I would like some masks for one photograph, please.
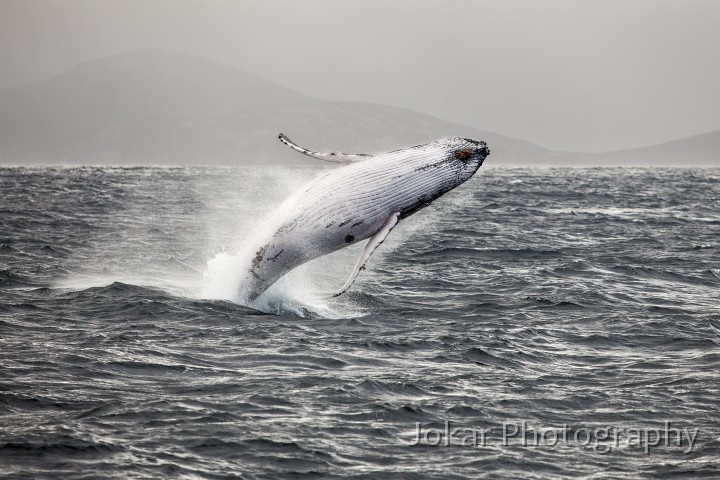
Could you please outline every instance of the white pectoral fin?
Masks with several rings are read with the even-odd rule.
[[[280,133],[278,137],[280,141],[292,149],[311,157],[327,161],[342,163],[350,163],[362,161],[372,157],[372,155],[366,154],[349,154],[337,152],[317,152],[311,151],[300,146],[291,141],[287,136],[282,133]]]
[[[351,275],[339,291],[332,296],[339,296],[348,290],[353,284],[361,270],[364,269],[365,264],[377,247],[383,242],[390,232],[398,223],[400,214],[398,211],[389,216],[385,223],[375,235],[369,239],[362,252],[361,255],[352,271]]]

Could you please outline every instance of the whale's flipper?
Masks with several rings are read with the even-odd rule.
[[[385,223],[381,228],[374,236],[370,238],[363,250],[349,278],[340,290],[336,294],[332,295],[336,297],[344,293],[352,286],[360,271],[364,269],[365,264],[374,251],[385,239],[390,232],[397,224],[399,220],[400,214],[398,211],[389,216]]]
[[[372,157],[372,155],[366,154],[349,154],[337,152],[314,152],[299,146],[290,140],[287,136],[280,132],[278,139],[282,142],[294,150],[311,157],[327,161],[342,163],[350,163],[362,161]]]

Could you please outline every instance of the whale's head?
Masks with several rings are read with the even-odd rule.
[[[470,179],[476,172],[490,153],[488,146],[485,142],[466,138],[454,137],[435,141],[427,144],[404,150],[393,152],[402,155],[402,159],[412,170],[407,172],[403,199],[408,202],[401,208],[401,219],[430,204],[431,202]]]
[[[467,175],[465,180],[474,174],[483,163],[486,157],[490,155],[490,150],[485,142],[466,138],[455,137],[445,140],[447,144],[447,154],[450,164],[454,165],[460,172],[459,173]]]
[[[465,182],[474,175],[490,153],[488,146],[484,141],[458,137],[454,137],[435,141],[423,146],[416,147],[422,150],[425,163],[420,169],[433,170],[435,174],[441,175],[447,183],[453,184],[447,189],[451,189]]]

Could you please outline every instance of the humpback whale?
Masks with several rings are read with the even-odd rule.
[[[401,220],[428,206],[435,200],[466,181],[474,175],[490,152],[485,142],[457,137],[438,140],[425,144],[376,155],[333,152],[315,152],[299,146],[281,132],[278,139],[291,148],[309,157],[345,164],[340,167],[320,175],[284,201],[271,217],[267,235],[258,242],[252,256],[248,261],[240,286],[240,298],[246,301],[252,301],[288,272],[309,261],[353,244],[368,240],[347,281],[334,295],[340,295],[350,288],[372,254]]]

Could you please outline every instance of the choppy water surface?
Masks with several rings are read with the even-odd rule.
[[[400,224],[374,256],[349,294],[330,299],[349,273],[360,247],[325,257],[296,270],[250,308],[232,302],[233,261],[269,211],[319,170],[284,168],[10,168],[0,170],[0,469],[7,478],[78,477],[298,478],[332,476],[352,478],[607,478],[720,477],[720,169],[482,169],[474,179]]]

